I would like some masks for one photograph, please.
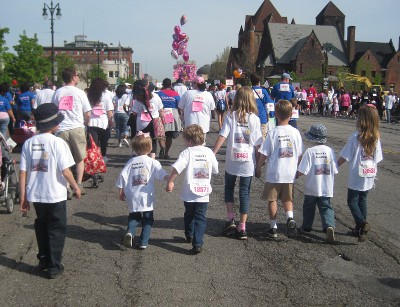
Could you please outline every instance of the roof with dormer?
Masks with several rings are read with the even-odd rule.
[[[366,42],[356,41],[355,44],[355,56],[354,61],[358,61],[365,53],[369,49],[375,57],[380,65],[385,69],[390,60],[396,52],[396,51],[391,40],[389,43],[370,42]]]
[[[286,17],[282,17],[275,7],[274,6],[269,0],[264,0],[264,1],[259,8],[255,14],[256,15],[247,15],[245,20],[246,24],[246,29],[248,29],[249,24],[248,24],[251,20],[251,22],[255,27],[255,31],[260,32],[262,32],[264,28],[264,20],[269,17],[269,22],[278,23],[287,23],[287,19]]]

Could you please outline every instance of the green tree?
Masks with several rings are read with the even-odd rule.
[[[11,80],[11,76],[8,76],[5,72],[5,68],[7,64],[8,60],[9,62],[11,57],[10,53],[6,52],[8,51],[8,47],[6,45],[5,34],[6,34],[10,33],[8,28],[0,28],[0,83],[3,82],[8,82],[8,84]]]
[[[105,72],[96,64],[96,65],[79,66],[79,71],[78,73],[81,80],[86,83],[86,86],[89,87],[92,80],[96,78],[100,78],[104,80],[107,80],[107,76]]]
[[[57,62],[56,85],[59,86],[61,85],[63,81],[62,78],[62,73],[63,69],[68,68],[76,68],[75,65],[74,60],[69,56],[65,54],[60,54],[55,57],[56,64]]]
[[[51,63],[48,58],[45,57],[43,53],[43,48],[38,43],[38,39],[35,33],[33,38],[27,37],[25,33],[20,36],[19,45],[13,46],[17,55],[12,60],[12,65],[7,69],[11,74],[19,83],[24,82],[34,83],[35,82],[42,82],[51,75]]]
[[[210,72],[209,78],[212,79],[224,80],[226,77],[226,68],[229,57],[230,51],[230,47],[226,46],[228,47],[225,47],[221,54],[217,55],[215,60],[212,62]]]

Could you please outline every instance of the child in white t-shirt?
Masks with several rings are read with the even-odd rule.
[[[334,180],[334,175],[338,173],[336,163],[335,155],[333,149],[325,145],[326,142],[327,130],[325,126],[321,124],[313,124],[305,136],[310,140],[319,144],[306,150],[303,155],[297,171],[297,176],[306,175],[305,190],[304,192],[305,196],[303,204],[303,223],[301,229],[305,232],[311,232],[315,214],[315,208],[318,204],[322,224],[322,228],[326,235],[326,242],[331,243],[335,241],[334,231],[335,229],[334,210],[329,202],[333,196]]]
[[[181,197],[184,202],[185,210],[184,214],[185,234],[187,242],[192,244],[192,250],[195,255],[202,251],[203,242],[203,238],[206,226],[206,214],[209,201],[209,196],[212,191],[210,182],[212,174],[218,174],[218,163],[212,150],[204,146],[204,133],[202,128],[198,125],[193,124],[185,128],[182,134],[185,143],[188,148],[181,152],[177,160],[173,165],[166,189],[167,192],[172,192],[174,188],[174,181],[179,174],[186,169],[186,172],[181,192]]]
[[[362,242],[366,240],[366,235],[370,229],[370,225],[367,221],[367,201],[368,191],[373,188],[376,174],[377,174],[377,165],[383,158],[380,140],[379,127],[380,118],[377,110],[374,105],[365,105],[358,110],[356,123],[357,131],[353,133],[340,153],[340,157],[337,163],[340,167],[345,161],[349,162],[348,191],[347,202],[356,224],[354,230],[358,237],[358,241]]]
[[[162,167],[159,161],[155,160],[148,156],[152,150],[152,139],[149,133],[144,133],[140,130],[132,140],[132,148],[138,155],[130,159],[124,167],[117,179],[115,186],[119,188],[119,199],[127,202],[129,213],[127,231],[124,240],[124,247],[132,248],[132,239],[135,235],[137,226],[141,223],[142,229],[139,241],[139,249],[143,249],[147,248],[152,226],[154,222],[153,212],[155,201],[155,180],[162,180],[167,178],[167,173]]]
[[[215,155],[227,138],[228,141],[226,150],[225,167],[225,184],[224,186],[225,202],[227,210],[227,221],[222,233],[228,235],[235,231],[237,239],[247,240],[246,224],[250,203],[250,196],[251,182],[254,175],[255,164],[257,160],[258,150],[263,140],[261,130],[261,125],[254,95],[252,90],[248,87],[241,87],[236,93],[233,103],[232,112],[228,113],[225,119],[218,139],[217,139],[213,149]],[[240,221],[236,228],[235,222],[234,201],[234,190],[237,177],[239,178]]]
[[[68,145],[64,140],[53,135],[59,129],[59,125],[65,117],[58,111],[58,107],[52,103],[47,103],[39,106],[34,112],[36,127],[39,132],[24,143],[21,154],[20,169],[20,194],[21,210],[25,215],[30,209],[30,202],[32,202],[36,211],[35,230],[39,251],[37,255],[40,270],[47,270],[47,278],[53,279],[63,272],[62,255],[65,242],[67,221],[66,216],[67,182],[74,190],[76,198],[80,198],[81,192],[69,168],[75,164],[74,160]]]
[[[267,235],[272,238],[277,238],[277,202],[279,198],[286,213],[286,223],[288,236],[295,236],[297,233],[297,227],[293,217],[293,184],[302,152],[302,141],[301,136],[298,130],[289,125],[289,121],[292,114],[292,104],[286,100],[279,100],[275,107],[275,113],[278,120],[278,126],[274,129],[269,131],[265,140],[259,150],[260,154],[258,158],[255,174],[257,178],[261,178],[261,168],[267,159],[265,185],[262,199],[267,200],[268,204],[270,222],[270,226]]]

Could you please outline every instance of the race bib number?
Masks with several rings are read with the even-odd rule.
[[[275,104],[273,103],[267,103],[267,108],[268,112],[274,112],[275,110]]]
[[[192,111],[195,112],[201,112],[203,109],[203,103],[199,101],[193,101],[192,106]]]
[[[166,109],[164,109],[164,121],[166,124],[173,123],[174,121],[174,117],[172,111],[172,109],[168,108]]]
[[[294,119],[298,119],[299,117],[299,111],[297,110],[293,110],[292,113],[292,117],[290,118]]]
[[[146,112],[142,112],[141,115],[141,120],[146,122],[150,122],[151,120],[151,118],[150,113]]]
[[[192,183],[191,185],[190,183],[190,188],[193,194],[200,196],[206,196],[212,193],[212,189],[210,185],[205,185]]]
[[[73,110],[73,96],[66,96],[62,97],[59,103],[59,110],[65,110],[69,111]]]
[[[97,116],[101,116],[101,115],[105,114],[105,110],[101,107],[95,107],[92,109],[92,113]]]
[[[251,158],[251,154],[248,148],[232,148],[232,159],[233,161],[242,162],[246,162],[250,161]]]
[[[368,178],[375,177],[377,172],[376,164],[372,161],[364,161],[359,164],[359,176],[364,178]]]
[[[288,92],[290,91],[290,87],[289,84],[280,84],[280,89],[278,89],[282,92]]]

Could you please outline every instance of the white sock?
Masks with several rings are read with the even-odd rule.
[[[287,219],[292,218],[293,218],[293,211],[287,211],[286,213],[286,217]]]
[[[270,228],[274,228],[277,229],[277,220],[270,220]]]

